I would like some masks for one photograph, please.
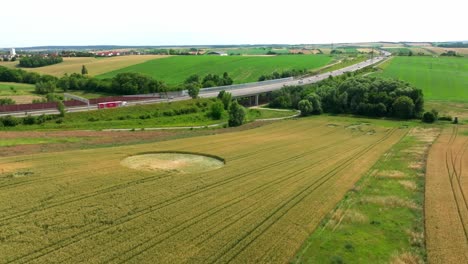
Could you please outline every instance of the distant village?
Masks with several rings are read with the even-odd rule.
[[[17,52],[15,48],[12,48],[7,51],[0,53],[0,59],[3,61],[14,61],[20,57],[28,57],[37,55],[43,57],[113,57],[117,56],[138,55],[203,55],[226,56],[230,55],[226,52],[217,50],[212,51],[208,51],[201,49],[189,49],[185,50],[181,49],[154,49],[138,51],[132,50],[109,50],[87,51],[76,51],[72,50],[54,51],[50,51],[45,50],[41,51],[19,51]]]

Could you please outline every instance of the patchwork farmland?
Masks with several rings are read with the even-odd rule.
[[[106,58],[102,58],[86,57],[82,58],[78,57],[64,58],[63,62],[58,64],[36,68],[24,68],[24,70],[61,77],[65,74],[80,73],[82,65],[86,65],[88,71],[91,76],[97,75],[138,64],[148,61],[168,57],[161,55],[135,55],[133,56],[121,56]],[[3,66],[11,68],[16,68],[19,62],[0,62],[0,66]]]
[[[291,70],[295,69],[300,70],[304,69],[309,70],[317,69],[326,65],[331,62],[332,58],[324,55],[289,55],[287,56],[272,56],[268,57],[250,56],[176,56],[159,60],[154,60],[128,67],[106,73],[98,76],[102,78],[109,78],[114,76],[119,73],[130,72],[136,72],[148,75],[156,79],[164,81],[168,84],[173,85],[177,85],[183,83],[186,78],[196,73],[202,77],[208,74],[216,74],[221,75],[227,71],[235,83],[255,82],[262,74],[271,74],[275,71],[280,73],[287,70]]]
[[[321,220],[356,182],[376,161],[406,133],[407,129],[390,128],[366,123],[352,123],[340,118],[306,118],[297,120],[283,121],[240,132],[167,141],[150,144],[8,157],[0,158],[1,170],[0,185],[1,263],[20,262],[49,263],[51,259],[56,262],[102,262],[121,263],[125,262],[196,263],[235,262],[286,262],[292,259],[303,242],[316,227]],[[226,163],[222,168],[203,173],[183,174],[172,171],[149,172],[131,169],[121,165],[122,160],[135,155],[160,151],[202,153],[222,157]]]

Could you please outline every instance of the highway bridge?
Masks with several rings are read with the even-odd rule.
[[[254,97],[255,103],[258,104],[258,97],[261,94],[278,90],[286,86],[297,86],[310,84],[318,82],[327,78],[330,76],[338,76],[346,73],[347,72],[353,72],[366,67],[379,63],[388,58],[391,54],[385,51],[382,51],[382,55],[341,69],[313,76],[300,78],[296,79],[288,78],[274,82],[267,81],[241,85],[237,85],[220,87],[203,89],[200,90],[199,96],[203,98],[216,98],[220,90],[224,90],[231,93],[234,98],[248,97],[250,96]],[[191,99],[186,92],[179,96],[168,99],[161,98],[127,102],[127,105],[151,104],[172,101],[181,101]],[[43,109],[24,112],[1,112],[0,116],[5,116],[9,115],[19,117],[23,117],[27,115],[31,115],[35,116],[45,114],[58,114],[57,109]],[[97,105],[91,105],[87,106],[68,107],[66,112],[80,112],[84,111],[97,110]]]

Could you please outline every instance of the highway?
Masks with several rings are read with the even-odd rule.
[[[305,85],[315,83],[325,79],[331,76],[338,76],[348,72],[353,72],[366,67],[379,63],[388,58],[391,54],[387,52],[383,51],[383,55],[337,70],[313,76],[296,79],[291,81],[287,81],[271,84],[260,85],[252,87],[236,88],[229,89],[228,85],[225,90],[233,95],[234,98],[246,96],[250,96],[273,91],[278,90],[286,86],[290,86]],[[19,117],[23,117],[27,115],[37,116],[44,114],[58,114],[59,112],[55,109],[45,109],[43,110],[37,110],[25,112],[0,112],[0,116],[5,116],[9,115]],[[181,96],[170,99],[152,99],[137,101],[128,101],[126,105],[132,105],[151,104],[172,101],[182,101],[192,99],[188,96]],[[67,112],[80,112],[93,110],[97,110],[97,104],[88,106],[71,107],[67,108]],[[198,97],[209,98],[217,97],[219,91],[210,91],[201,89]]]

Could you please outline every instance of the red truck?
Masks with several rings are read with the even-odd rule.
[[[127,105],[127,102],[125,101],[114,101],[112,102],[105,102],[99,103],[97,104],[98,108],[98,109],[113,108],[125,106]]]

